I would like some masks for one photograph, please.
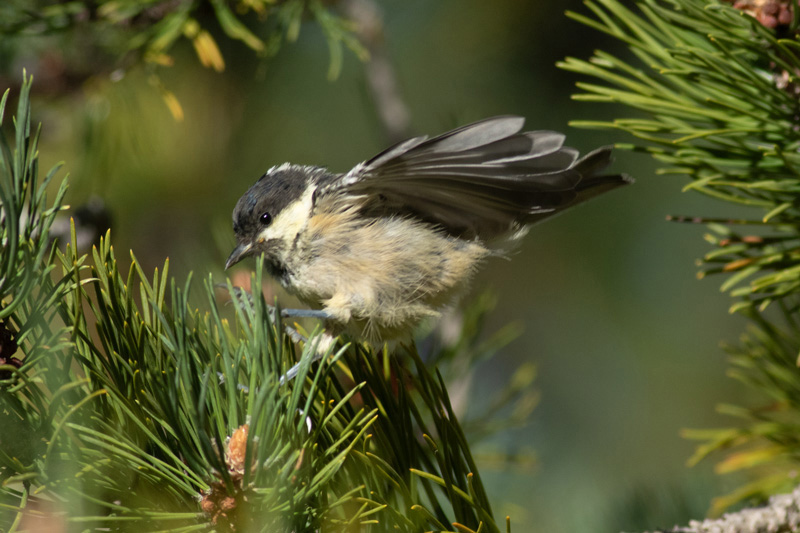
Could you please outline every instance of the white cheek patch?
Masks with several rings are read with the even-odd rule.
[[[258,241],[267,241],[272,239],[293,240],[306,224],[310,216],[312,206],[313,188],[309,188],[301,198],[290,204],[278,214],[274,216],[272,224],[263,229],[259,234]]]

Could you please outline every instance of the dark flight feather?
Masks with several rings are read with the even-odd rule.
[[[367,216],[407,215],[416,217],[439,226],[449,233],[464,238],[490,240],[552,215],[565,207],[577,204],[608,190],[631,182],[630,178],[620,175],[597,176],[611,163],[610,147],[600,148],[579,159],[576,149],[563,146],[564,135],[550,131],[520,132],[524,124],[522,117],[501,116],[487,119],[456,129],[433,138],[417,137],[394,145],[353,169],[330,188],[368,198],[365,209]]]

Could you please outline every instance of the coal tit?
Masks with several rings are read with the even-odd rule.
[[[407,334],[421,319],[437,315],[459,293],[487,257],[501,255],[525,233],[528,226],[599,194],[632,181],[624,175],[600,175],[610,162],[610,147],[600,148],[581,158],[576,150],[563,145],[564,135],[551,131],[521,131],[525,121],[522,117],[498,116],[459,128],[433,138],[417,137],[398,143],[341,175],[320,167],[285,164],[271,168],[239,199],[233,212],[233,227],[238,243],[226,262],[226,269],[248,256],[263,254],[266,268],[288,291],[319,312],[334,335],[346,329],[370,341],[383,341]]]

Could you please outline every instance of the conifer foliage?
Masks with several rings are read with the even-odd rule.
[[[27,78],[18,97],[13,143],[0,136],[0,187],[2,243],[0,266],[0,523],[6,531],[55,529],[121,531],[479,531],[507,531],[508,525],[495,520],[462,427],[456,419],[441,374],[428,368],[412,346],[400,354],[374,353],[356,342],[339,346],[318,364],[309,364],[319,338],[317,330],[297,345],[287,336],[276,311],[263,298],[227,286],[232,305],[220,305],[213,277],[180,282],[168,274],[169,262],[151,274],[144,273],[133,255],[124,261],[116,255],[109,232],[89,255],[78,254],[73,242],[51,244],[49,228],[62,206],[67,178],[49,199],[46,186],[57,181],[58,167],[39,179],[38,128],[32,125],[29,99],[32,81]],[[477,343],[479,319],[465,328],[459,346],[479,356],[493,347]],[[302,361],[297,377],[282,385],[280,377],[298,360]],[[262,286],[260,264],[251,280],[253,288]],[[0,118],[10,99],[6,91],[0,104]]]
[[[633,10],[616,0],[588,0],[586,4],[594,16],[570,13],[570,17],[626,43],[631,57],[621,58],[600,50],[588,61],[568,57],[560,66],[591,78],[578,84],[582,92],[573,96],[577,100],[620,104],[627,115],[609,122],[579,121],[576,126],[622,131],[635,138],[632,143],[619,146],[649,154],[660,163],[659,174],[678,174],[692,179],[684,188],[730,204],[732,217],[719,219],[694,215],[673,220],[706,223],[710,229],[706,237],[712,249],[701,259],[699,277],[723,275],[722,289],[734,299],[729,310],[747,315],[751,325],[739,344],[726,346],[732,365],[731,375],[759,391],[765,400],[759,407],[721,406],[719,410],[744,420],[739,428],[685,431],[687,437],[703,440],[692,463],[715,451],[725,450],[725,458],[717,465],[720,473],[750,469],[753,481],[715,502],[715,512],[745,498],[763,499],[773,492],[787,492],[798,482],[794,476],[800,455],[800,371],[797,364],[800,351],[800,180],[800,91],[797,78],[800,73],[799,17],[796,1],[780,0],[639,0]]]

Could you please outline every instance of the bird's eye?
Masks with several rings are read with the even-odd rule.
[[[260,221],[263,226],[267,226],[271,224],[272,220],[272,217],[270,213],[266,212],[260,216]]]

